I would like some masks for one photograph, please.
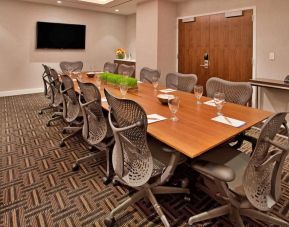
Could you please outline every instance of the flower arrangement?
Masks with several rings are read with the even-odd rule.
[[[106,81],[112,84],[116,85],[120,85],[122,83],[126,83],[129,88],[133,88],[137,87],[137,79],[129,77],[125,77],[122,75],[110,73],[102,73],[100,76],[101,80]]]
[[[125,55],[125,50],[122,48],[118,48],[115,53],[116,53],[117,58],[120,59],[124,59]]]

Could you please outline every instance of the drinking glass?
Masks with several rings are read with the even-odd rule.
[[[197,104],[202,104],[200,100],[203,94],[203,86],[199,85],[195,85],[197,86],[194,86],[194,93],[197,100]]]
[[[122,96],[123,100],[124,99],[126,95],[128,90],[128,86],[127,83],[123,82],[121,82],[119,86],[120,88],[120,92]]]
[[[129,72],[127,71],[123,71],[123,73],[122,73],[124,77],[127,77],[125,78],[129,77]]]
[[[154,90],[157,90],[157,88],[159,84],[159,78],[157,76],[153,76],[152,79],[152,84],[154,88]]]
[[[173,116],[171,119],[173,121],[178,121],[178,119],[176,115],[177,111],[178,111],[180,102],[180,98],[176,96],[174,96],[168,100],[168,102],[169,108]]]
[[[214,100],[217,110],[217,114],[218,116],[223,115],[221,112],[222,109],[225,102],[225,94],[220,92],[216,92],[214,95]]]

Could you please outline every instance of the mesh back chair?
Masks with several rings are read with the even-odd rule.
[[[215,93],[217,92],[221,92],[225,94],[225,98],[226,102],[229,102],[242,105],[247,105],[251,99],[253,90],[251,84],[247,82],[233,82],[224,80],[216,77],[213,77],[208,80],[206,84],[206,88],[207,96],[213,98]],[[243,141],[246,140],[252,143],[253,149],[256,145],[256,139],[252,137],[247,136],[245,133],[241,133],[241,134],[237,136],[231,141],[229,142],[237,142],[232,146],[237,149],[238,148],[242,145]]]
[[[241,216],[244,216],[273,224],[284,226],[289,226],[289,223],[279,218],[271,216],[262,212],[270,211],[274,205],[278,202],[281,194],[281,173],[284,162],[289,150],[289,138],[285,145],[277,143],[273,140],[282,124],[286,127],[288,136],[288,130],[285,118],[287,113],[277,113],[267,120],[262,128],[255,148],[251,156],[234,149],[228,146],[223,146],[213,150],[201,156],[192,164],[192,168],[200,173],[204,178],[203,189],[224,205],[214,209],[194,216],[189,219],[190,226],[194,223],[222,216],[228,214],[236,226],[244,226]]]
[[[50,67],[49,67],[46,65],[42,64],[42,65],[44,69],[44,73],[43,71],[42,77],[44,89],[44,93],[45,97],[48,97],[46,98],[51,99],[52,93],[50,85],[51,78],[50,71]],[[43,108],[37,113],[42,114],[44,113],[42,112],[49,109],[53,109],[53,107],[50,102],[48,106]]]
[[[70,132],[71,132],[71,134],[61,139],[60,145],[61,147],[65,145],[64,141],[76,135],[80,132],[81,132],[82,126],[81,127],[82,122],[79,119],[81,115],[81,111],[79,103],[77,94],[74,89],[74,84],[72,79],[67,75],[61,75],[62,85],[61,83],[61,88],[60,90],[62,95],[63,101],[63,120],[71,126],[65,127],[63,129],[63,133]]]
[[[128,66],[130,65],[120,64],[118,68],[118,74],[122,75],[126,75],[127,76],[132,77],[135,71],[135,67],[134,65]]]
[[[169,88],[175,89],[186,92],[190,92],[191,93],[193,91],[194,87],[197,83],[197,77],[195,74],[191,74],[173,73],[169,73],[166,77],[166,87]]]
[[[215,93],[217,92],[221,92],[225,94],[225,98],[226,102],[229,102],[242,105],[247,105],[250,100],[252,96],[253,89],[249,82],[233,82],[224,80],[216,77],[213,77],[208,80],[206,84],[206,88],[207,96],[213,98]]]
[[[49,86],[51,90],[51,105],[56,111],[52,116],[52,118],[48,121],[46,125],[49,126],[50,126],[52,121],[58,120],[63,118],[62,115],[62,105],[63,101],[62,96],[60,91],[61,87],[61,83],[59,79],[58,73],[54,69],[50,69],[50,75],[48,76]]]
[[[114,134],[115,140],[115,144],[112,155],[112,164],[118,181],[130,187],[139,190],[137,192],[117,207],[111,211],[110,215],[105,220],[106,226],[112,226],[115,222],[114,218],[115,214],[125,209],[129,206],[145,197],[149,199],[164,225],[170,226],[158,203],[155,198],[154,194],[183,193],[189,193],[189,190],[184,188],[170,187],[161,186],[168,180],[173,173],[178,162],[179,156],[179,152],[163,153],[162,160],[165,160],[165,156],[168,157],[168,163],[161,162],[160,160],[153,157],[147,142],[147,117],[145,112],[142,107],[132,100],[123,99],[119,99],[111,95],[105,89],[105,94],[110,107],[109,116],[109,122]],[[115,122],[112,124],[112,116]],[[157,152],[156,148],[153,153]]]
[[[116,73],[118,65],[117,63],[106,62],[104,65],[103,71],[106,72],[112,73]]]
[[[60,67],[63,73],[80,72],[82,71],[83,67],[83,62],[79,61],[74,62],[70,62],[62,61],[64,62],[60,62]]]
[[[141,69],[140,74],[140,81],[150,83],[152,83],[152,78],[155,77],[160,78],[160,72],[157,70],[151,69],[147,67],[145,67]]]
[[[83,83],[79,81],[78,82],[81,91],[81,95],[79,98],[79,102],[81,107],[83,118],[84,123],[82,129],[82,135],[85,141],[91,146],[97,149],[100,153],[95,152],[85,157],[78,159],[73,166],[73,170],[75,171],[79,169],[79,164],[85,161],[91,160],[91,158],[98,156],[104,152],[106,152],[107,164],[107,175],[104,179],[104,182],[107,183],[111,180],[112,175],[111,158],[111,148],[114,142],[112,131],[110,127],[107,119],[104,114],[101,104],[101,95],[98,89],[94,84],[90,83]]]

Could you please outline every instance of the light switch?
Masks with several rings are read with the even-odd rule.
[[[269,55],[269,60],[274,61],[275,59],[275,53],[274,52],[270,52]]]

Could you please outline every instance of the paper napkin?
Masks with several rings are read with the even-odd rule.
[[[202,102],[205,104],[210,106],[214,106],[215,107],[216,106],[214,100],[208,100],[210,101]]]
[[[237,127],[237,128],[242,126],[246,124],[246,122],[231,118],[224,116],[218,116],[214,118],[211,119],[214,121],[215,121],[225,124],[235,127]]]
[[[161,91],[159,92],[166,93],[175,92],[176,90],[168,88],[168,89],[159,90]]]
[[[149,124],[153,123],[167,119],[167,118],[164,117],[160,115],[156,114],[149,114],[151,115],[147,115],[148,123]]]

